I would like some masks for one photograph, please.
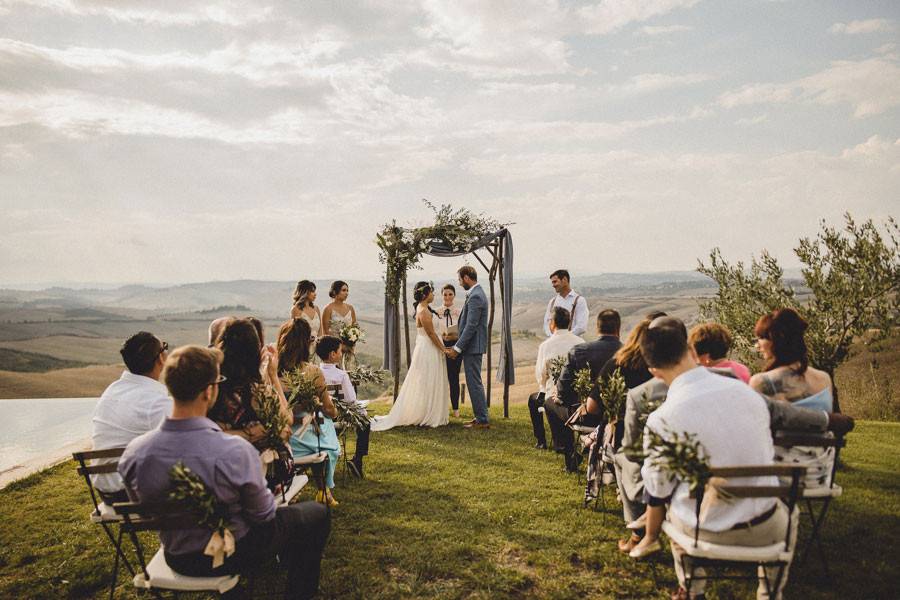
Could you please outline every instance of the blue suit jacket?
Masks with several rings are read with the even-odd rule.
[[[487,340],[488,302],[484,290],[479,286],[472,288],[461,312],[458,322],[460,336],[455,345],[459,349],[461,354],[470,354],[477,355],[486,353]]]

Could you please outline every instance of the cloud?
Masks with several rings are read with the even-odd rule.
[[[759,104],[774,104],[792,102],[827,105],[848,104],[852,106],[854,117],[860,118],[883,113],[900,105],[900,68],[895,60],[888,57],[876,57],[858,61],[834,61],[823,71],[791,82],[752,84],[720,95],[717,103],[726,108]]]
[[[200,24],[211,24],[232,27],[240,27],[264,22],[270,18],[273,10],[269,7],[259,8],[233,2],[207,3],[180,0],[176,2],[161,2],[153,3],[152,8],[129,7],[121,3],[104,4],[99,2],[67,0],[0,0],[0,11],[8,10],[12,7],[23,6],[76,17],[97,16],[106,18],[116,22],[162,26],[191,27]]]
[[[645,21],[671,12],[678,9],[690,8],[696,5],[700,0],[601,0],[600,2],[580,8],[578,12],[585,26],[585,33],[592,34],[606,34],[614,32],[632,23]]]
[[[839,22],[834,24],[829,28],[829,32],[835,34],[850,34],[848,35],[882,32],[890,32],[894,30],[894,26],[891,20],[885,19],[871,19],[867,20],[855,20],[848,23]]]
[[[658,73],[644,73],[630,77],[627,82],[608,86],[610,92],[626,94],[641,94],[679,87],[687,86],[707,81],[713,78],[709,75],[702,73],[672,74]]]
[[[754,117],[745,118],[741,118],[735,121],[735,124],[741,126],[749,126],[762,123],[768,121],[768,114],[761,114]]]
[[[643,33],[644,35],[653,36],[661,35],[678,32],[691,31],[693,28],[689,26],[675,24],[677,25],[659,26],[644,26],[634,33]]]

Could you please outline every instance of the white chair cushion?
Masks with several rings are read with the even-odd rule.
[[[810,499],[835,498],[842,496],[842,487],[836,484],[831,487],[823,486],[808,488],[803,489],[803,499]]]
[[[716,544],[700,539],[695,548],[693,535],[688,535],[669,521],[663,521],[663,530],[671,540],[683,548],[688,556],[692,557],[751,563],[766,562],[787,561],[791,560],[791,553],[786,551],[783,542],[767,546],[754,547],[748,546],[736,546]]]
[[[149,575],[149,582],[142,572],[137,573],[133,580],[134,586],[141,589],[164,589],[182,591],[215,591],[221,594],[231,590],[239,583],[239,575],[210,577],[191,577],[182,575],[175,572],[168,566],[165,560],[163,548],[161,546],[146,567]]]
[[[309,480],[308,476],[304,474],[294,476],[291,486],[283,496],[281,493],[275,494],[275,502],[276,506],[280,506],[287,505],[303,488],[307,484]]]
[[[98,523],[119,522],[123,521],[123,517],[117,514],[112,506],[107,505],[103,502],[100,502],[97,510],[90,513],[90,520],[94,523]]]

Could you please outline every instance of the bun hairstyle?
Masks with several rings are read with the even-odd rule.
[[[329,292],[329,298],[335,298],[339,294],[344,286],[349,287],[347,283],[341,280],[337,280],[332,283]]]
[[[808,324],[798,312],[791,308],[782,308],[763,316],[757,322],[753,331],[758,338],[768,340],[772,343],[771,350],[773,357],[766,365],[764,370],[769,371],[779,367],[800,363],[794,371],[798,374],[803,374],[809,366],[808,351],[804,337]]]
[[[427,298],[430,293],[434,290],[434,286],[429,282],[421,281],[416,283],[413,294],[413,308],[415,309],[418,305],[420,303]],[[438,314],[428,305],[428,310],[435,315]]]
[[[308,301],[307,298],[308,294],[316,290],[316,286],[312,281],[304,279],[298,282],[293,293],[293,303],[302,309]]]

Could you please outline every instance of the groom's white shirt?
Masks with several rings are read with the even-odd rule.
[[[467,290],[465,295],[466,299],[467,301],[471,292],[475,290],[475,288],[480,287],[480,283],[477,283]],[[462,351],[458,346],[454,345],[452,349],[459,354],[463,353],[462,352]],[[462,333],[460,330],[460,334]]]

